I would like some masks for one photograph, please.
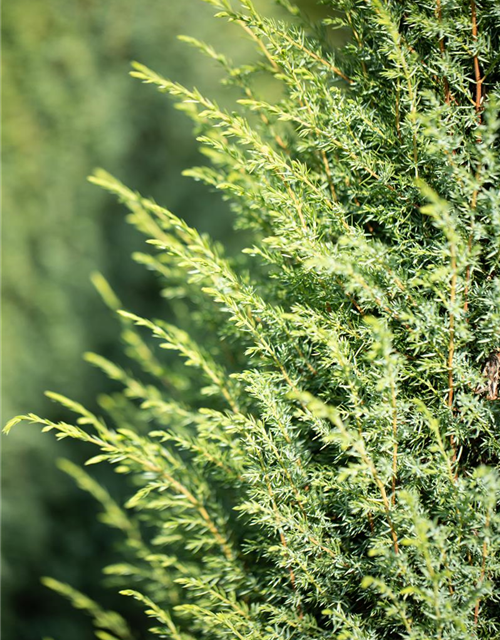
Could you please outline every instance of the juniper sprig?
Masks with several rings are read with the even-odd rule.
[[[102,503],[103,520],[123,533],[123,562],[106,569],[127,595],[139,600],[156,625],[152,632],[177,640],[193,638],[256,640],[500,639],[499,571],[500,563],[498,358],[500,329],[500,160],[499,149],[500,9],[496,0],[441,0],[404,3],[394,0],[324,0],[333,17],[311,25],[289,1],[280,2],[291,14],[287,20],[266,18],[247,0],[235,7],[227,0],[206,0],[254,41],[262,57],[256,64],[237,67],[211,46],[187,38],[188,42],[223,66],[228,82],[242,91],[233,111],[135,62],[131,75],[178,99],[195,122],[198,140],[212,164],[188,170],[189,176],[221,191],[251,242],[236,258],[167,210],[100,170],[90,180],[119,197],[153,250],[135,257],[160,278],[177,323],[119,311],[130,371],[93,354],[87,358],[123,387],[122,392],[102,399],[107,421],[64,397],[51,395],[78,416],[75,424],[55,423],[33,415],[16,418],[41,424],[45,430],[93,444],[101,451],[89,463],[110,462],[130,488],[130,501],[121,507],[81,469],[65,469]],[[94,615],[99,638],[129,637],[124,624],[61,585],[56,588]],[[122,307],[103,279],[97,278],[98,288],[112,309]],[[350,36],[340,50],[331,46],[331,29],[341,29]],[[271,78],[280,91],[263,89],[262,76]]]

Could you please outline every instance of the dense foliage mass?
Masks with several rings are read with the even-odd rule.
[[[500,553],[498,395],[500,363],[499,249],[500,215],[498,126],[500,9],[496,0],[442,0],[408,3],[391,0],[340,0],[324,2],[336,12],[321,25],[306,23],[287,0],[280,1],[292,14],[289,24],[259,15],[250,0],[241,0],[238,10],[226,0],[206,0],[250,35],[264,55],[258,65],[237,67],[206,44],[190,41],[227,70],[228,82],[242,89],[237,111],[228,112],[198,92],[173,83],[138,63],[131,74],[179,98],[196,123],[198,137],[213,166],[191,169],[188,174],[222,191],[253,240],[236,260],[169,211],[100,171],[91,180],[118,196],[155,251],[135,257],[158,274],[182,326],[119,310],[130,367],[124,368],[92,353],[87,358],[123,386],[123,392],[103,398],[106,420],[56,393],[50,396],[80,416],[75,424],[24,416],[61,436],[75,438],[101,449],[88,463],[109,462],[130,481],[131,496],[124,508],[83,471],[72,466],[66,470],[102,503],[104,521],[123,532],[123,561],[105,569],[127,594],[139,600],[156,623],[153,632],[170,638],[309,639],[487,639],[500,637],[499,572]],[[93,615],[99,638],[129,638],[127,623],[63,584],[48,583]],[[258,94],[261,74],[272,75],[282,92],[273,102]],[[341,51],[331,51],[328,34],[331,27],[348,30],[351,39]],[[123,307],[103,279],[96,282],[110,307]],[[157,346],[175,353],[166,358],[146,340],[149,333],[158,339]]]

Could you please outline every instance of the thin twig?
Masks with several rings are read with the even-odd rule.
[[[482,85],[484,78],[481,78],[481,73],[478,56],[474,51],[473,60],[474,76],[476,89],[475,94],[475,108],[479,126],[482,122],[482,114],[481,116],[483,97],[483,89]],[[471,0],[472,34],[475,46],[476,45],[478,36],[477,21],[477,13],[475,0]],[[470,287],[471,273],[471,266],[469,263],[466,268],[464,295],[464,311],[468,312],[468,296]],[[470,209],[473,217],[476,208],[479,189],[476,187],[473,192]],[[468,248],[469,256],[472,249],[473,237],[473,231],[474,219],[472,219],[468,242]],[[480,169],[476,173],[476,181],[480,181]],[[482,140],[479,134],[477,140],[478,143]]]
[[[443,76],[443,83],[445,91],[445,101],[448,106],[451,101],[451,94],[448,80],[446,76]],[[442,19],[441,0],[436,0],[436,14],[438,18],[439,23],[441,23]],[[442,57],[444,57],[445,49],[444,38],[440,38],[439,45]]]
[[[479,124],[481,124],[482,91],[482,82],[478,56],[475,51],[473,58],[473,62],[476,88],[475,101],[475,106],[478,116]],[[476,44],[478,35],[477,26],[477,16],[475,0],[471,0],[472,24],[472,32],[474,44]]]
[[[396,391],[393,379],[391,377],[391,393],[392,415],[393,446],[393,455],[392,468],[393,472],[392,481],[392,497],[391,502],[394,507],[396,500],[397,467],[398,444],[397,435],[397,414]]]
[[[448,368],[448,395],[447,404],[451,411],[453,410],[454,390],[454,384],[453,365],[455,346],[455,313],[453,308],[456,301],[457,277],[457,273],[456,250],[455,245],[452,241],[451,246],[451,272],[452,270],[450,289],[449,337],[448,356],[447,366]],[[456,459],[456,447],[454,435],[450,434],[450,443],[452,450],[452,460],[455,465]]]

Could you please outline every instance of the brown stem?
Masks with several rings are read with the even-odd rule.
[[[453,409],[454,389],[453,363],[455,347],[455,313],[453,308],[456,300],[457,274],[456,253],[455,246],[452,242],[451,247],[451,269],[452,271],[450,293],[450,307],[449,328],[450,334],[448,352],[448,359],[447,363],[448,371],[448,397],[447,404],[451,412]],[[450,437],[450,443],[452,450],[452,462],[456,463],[456,447],[453,433]]]
[[[476,91],[475,92],[475,108],[479,126],[482,122],[481,110],[482,112],[483,90],[482,85],[484,78],[481,78],[481,72],[477,53],[474,53],[473,60],[474,75]],[[476,44],[478,35],[477,22],[477,13],[475,0],[471,0],[472,34],[475,46]],[[466,270],[464,296],[465,300],[464,305],[464,311],[468,312],[468,295],[470,286],[471,270],[470,264],[468,264]],[[473,216],[477,205],[478,187],[473,192],[470,208]],[[472,248],[473,237],[472,228],[471,229],[468,241],[468,247],[469,255]],[[476,173],[476,181],[480,180],[480,169]],[[477,138],[478,144],[481,140],[480,133]]]
[[[443,83],[445,91],[445,101],[448,106],[451,100],[451,94],[448,80],[445,75],[443,78]],[[441,0],[436,0],[436,14],[440,23],[442,22]],[[440,38],[439,45],[442,56],[444,56],[445,50],[444,42],[444,38]]]
[[[396,389],[393,381],[391,379],[391,399],[393,416],[392,417],[392,427],[394,444],[393,445],[393,455],[392,468],[393,472],[392,479],[392,499],[391,497],[392,506],[394,506],[396,501],[397,466],[398,443],[397,436],[397,420]]]
[[[235,23],[242,27],[245,32],[255,41],[263,53],[270,63],[274,70],[279,73],[280,69],[278,65],[272,57],[267,49],[263,43],[249,27],[241,20],[237,20]]]
[[[475,106],[478,116],[479,124],[481,124],[481,116],[480,114],[482,106],[482,84],[483,80],[481,77],[479,62],[477,53],[474,53],[473,60],[474,72],[476,88],[475,101]],[[472,32],[474,43],[476,44],[478,32],[477,29],[477,13],[475,0],[471,0],[472,26]]]
[[[399,555],[399,543],[397,534],[390,514],[391,510],[391,507],[384,484],[380,478],[375,465],[373,461],[367,453],[365,447],[364,442],[362,439],[361,446],[358,450],[364,463],[367,465],[372,475],[372,477],[380,492],[392,541],[395,554]]]
[[[453,406],[454,390],[453,367],[453,362],[455,346],[454,340],[455,326],[455,317],[453,309],[450,310],[449,327],[450,335],[448,353],[448,401],[447,403],[450,408]],[[452,275],[451,280],[450,305],[452,308],[456,300],[457,275],[456,270],[456,258],[454,246],[452,247],[451,262]]]
[[[374,524],[373,517],[371,513],[372,512],[368,512],[368,519],[370,527],[372,534],[374,533]]]

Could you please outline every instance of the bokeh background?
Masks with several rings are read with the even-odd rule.
[[[180,175],[183,169],[202,162],[188,120],[167,98],[128,76],[131,60],[139,60],[168,77],[198,88],[223,103],[232,99],[231,90],[220,86],[221,73],[217,65],[176,39],[178,34],[188,34],[213,44],[239,63],[256,57],[253,45],[237,27],[213,18],[214,8],[195,0],[4,0],[2,7],[3,122],[2,351],[2,423],[14,415],[31,411],[58,420],[60,411],[43,396],[44,389],[56,390],[94,409],[96,395],[107,392],[109,384],[101,374],[82,361],[81,354],[88,350],[119,358],[115,321],[89,282],[92,271],[102,272],[130,309],[161,316],[163,306],[154,280],[129,257],[145,240],[125,224],[123,209],[115,201],[85,180],[95,167],[104,167],[134,189],[151,196],[194,225],[226,243],[231,241],[232,216],[218,195]],[[49,435],[41,435],[36,427],[21,426],[2,442],[2,640],[32,640],[38,638],[82,640],[93,637],[91,623],[39,583],[42,575],[50,575],[123,612],[130,602],[102,588],[101,567],[113,559],[113,534],[96,520],[96,507],[55,465],[59,456],[81,461],[85,451],[65,441],[58,443]],[[136,614],[129,614],[141,638],[148,625]],[[256,3],[271,15],[281,11],[272,0]],[[311,16],[318,15],[314,0],[298,2]],[[97,469],[106,485],[114,485],[113,475]]]

